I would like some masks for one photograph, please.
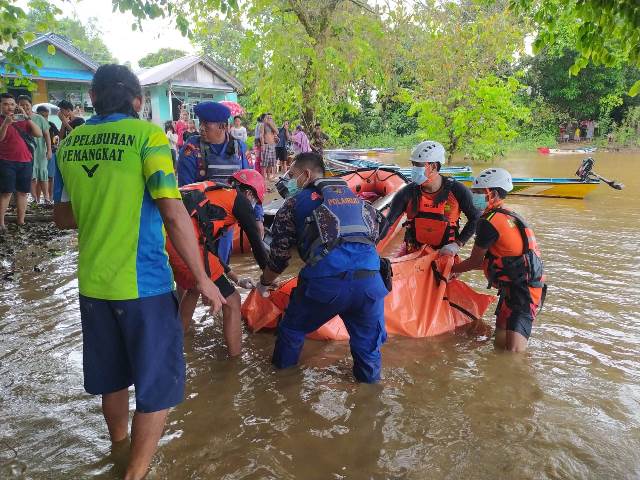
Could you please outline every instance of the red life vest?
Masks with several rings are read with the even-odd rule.
[[[229,227],[238,222],[232,213],[237,194],[236,190],[228,185],[219,184],[212,181],[205,181],[184,186],[180,188],[183,202],[192,220],[195,232],[200,244],[206,272],[211,278],[217,278],[223,273],[224,269],[219,261],[211,262],[210,255],[217,257],[217,241],[226,231]],[[187,268],[182,259],[172,258],[175,248],[168,246],[171,263],[176,268]]]
[[[457,199],[451,190],[453,182],[450,178],[444,178],[441,191],[428,193],[421,190],[419,186],[415,186],[419,190],[418,209],[414,207],[415,198],[408,203],[406,211],[408,222],[407,243],[412,244],[414,239],[419,245],[428,245],[433,248],[437,249],[449,243],[455,242],[459,227],[460,207]]]
[[[499,234],[498,239],[488,249],[483,264],[483,269],[490,286],[498,288],[507,284],[513,284],[526,285],[532,287],[544,287],[544,272],[543,263],[534,233],[521,216],[509,210],[502,208],[495,208],[485,213],[482,217],[489,221]]]

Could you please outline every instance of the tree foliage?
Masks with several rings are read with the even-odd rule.
[[[553,45],[560,34],[568,27],[575,35],[575,49],[579,52],[570,68],[571,74],[576,75],[591,62],[595,65],[616,66],[621,62],[640,68],[640,8],[637,0],[512,0],[512,4],[517,11],[531,16],[536,23],[539,32],[533,46],[538,53],[544,46]],[[628,94],[634,96],[640,92],[640,80],[636,79]]]
[[[141,58],[138,62],[139,66],[145,68],[151,67],[165,63],[182,57],[186,55],[187,53],[181,50],[172,48],[162,48],[157,51],[150,53]]]
[[[94,60],[97,64],[117,63],[117,59],[115,59],[102,39],[103,34],[98,25],[98,19],[90,16],[84,24],[78,18],[63,18],[52,22],[49,30],[65,37],[77,48],[85,53]]]
[[[27,44],[36,38],[36,33],[47,31],[49,27],[49,22],[54,21],[55,15],[61,11],[45,0],[36,0],[31,2],[32,9],[37,9],[41,12],[39,18],[31,24],[31,29],[25,32],[23,28],[27,20],[27,11],[15,5],[13,0],[0,0],[0,56],[6,72],[14,74],[18,77],[12,81],[15,85],[33,88],[32,82],[23,74],[23,70],[28,75],[37,75],[38,68],[42,66],[42,60],[29,53],[24,49]],[[7,80],[5,76],[0,76],[0,88],[5,87]]]
[[[62,11],[47,0],[29,0],[27,11],[14,5],[11,0],[0,0],[0,17],[2,24],[0,31],[0,55],[7,73],[15,73],[17,78],[11,81],[16,85],[30,88],[34,87],[28,76],[37,75],[38,70],[43,64],[42,59],[34,56],[24,49],[27,44],[36,39],[37,35],[46,32],[53,32],[67,38],[74,46],[90,56],[96,63],[108,63],[116,61],[102,40],[102,33],[99,28],[95,17],[89,18],[85,24],[74,18],[56,18]],[[55,48],[50,45],[49,54],[55,54]],[[4,86],[6,79],[0,78],[0,87]]]
[[[442,143],[450,155],[460,150],[471,158],[486,159],[503,153],[506,142],[515,138],[518,134],[518,122],[529,121],[530,110],[517,102],[517,95],[522,86],[513,78],[502,80],[492,74],[483,78],[470,80],[467,90],[452,90],[445,102],[434,99],[425,99],[413,104],[409,113],[416,113],[421,131],[425,137]]]
[[[406,87],[400,87],[399,96],[412,105],[409,112],[417,115],[421,133],[427,138],[436,139],[443,143],[450,155],[460,150],[473,157],[486,158],[501,152],[503,143],[517,134],[517,122],[528,119],[528,110],[516,101],[521,85],[513,76],[514,55],[524,50],[523,27],[503,5],[468,2],[445,2],[432,0],[423,2],[404,18],[397,19],[404,34],[414,36],[409,49],[399,50],[408,57],[405,61],[413,75]]]

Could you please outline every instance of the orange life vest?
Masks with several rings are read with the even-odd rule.
[[[502,208],[495,208],[485,213],[482,217],[489,221],[499,234],[498,239],[489,247],[483,263],[483,269],[490,286],[498,288],[507,284],[518,284],[533,287],[544,287],[544,273],[543,263],[534,233],[521,216],[509,210]]]
[[[445,177],[441,190],[433,193],[424,192],[419,186],[418,208],[414,207],[415,198],[408,203],[406,212],[408,220],[407,243],[411,244],[415,240],[418,246],[426,244],[432,248],[437,249],[447,244],[455,241],[459,229],[460,209],[459,203],[452,191],[453,180]]]
[[[230,226],[238,222],[232,212],[237,194],[236,190],[228,185],[219,184],[212,181],[205,181],[184,186],[180,188],[183,202],[191,218],[196,236],[200,244],[206,273],[213,279],[217,278],[223,273],[224,268],[217,259],[217,241]],[[175,249],[168,241],[167,251],[169,252],[170,260],[174,269],[182,269],[187,268],[181,258],[175,258]],[[217,260],[212,262],[211,256],[215,256]]]

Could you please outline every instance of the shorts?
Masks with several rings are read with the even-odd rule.
[[[272,167],[276,165],[276,148],[274,144],[266,144],[262,146],[261,153],[261,167]]]
[[[48,175],[49,179],[53,179],[55,176],[55,170],[56,166],[55,153],[48,162],[47,168],[48,172]]]
[[[283,162],[287,162],[288,156],[288,152],[286,147],[276,147],[276,156],[277,160]]]
[[[33,162],[20,162],[5,160],[0,160],[0,193],[12,193],[16,192],[27,193],[31,191],[32,174],[33,168]]]
[[[516,332],[528,339],[530,336],[533,323],[540,308],[543,300],[543,288],[539,287],[515,286],[501,288],[499,292],[499,301],[495,312],[496,316],[496,327],[504,330],[508,330]]]
[[[183,329],[178,314],[178,304],[174,291],[160,295],[130,300],[104,300],[91,298],[80,295],[80,304],[83,339],[83,356],[84,386],[87,393],[99,395],[115,392],[135,385],[136,411],[146,413],[158,411],[175,406],[183,401],[185,384],[185,362],[183,352]]]

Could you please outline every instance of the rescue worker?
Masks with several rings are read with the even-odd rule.
[[[206,181],[185,186],[180,189],[185,206],[191,217],[194,229],[200,245],[200,252],[207,273],[227,301],[223,308],[223,331],[229,355],[236,356],[241,352],[241,303],[240,296],[228,279],[243,288],[252,288],[256,285],[249,279],[238,279],[237,275],[216,256],[216,243],[226,230],[238,223],[247,234],[255,260],[262,270],[266,267],[267,254],[254,215],[254,205],[263,201],[266,187],[263,178],[256,170],[245,169],[232,174],[237,187]],[[184,293],[181,298],[179,311],[185,332],[192,319],[200,293],[195,287],[195,280],[189,269],[171,243],[167,241],[167,250],[176,283]]]
[[[471,191],[461,183],[452,178],[442,176],[439,172],[445,161],[445,150],[441,144],[433,141],[424,141],[413,149],[410,159],[412,164],[411,183],[401,190],[393,197],[387,217],[388,226],[392,226],[405,212],[407,216],[405,239],[407,253],[413,252],[425,244],[445,255],[455,256],[463,245],[473,236],[480,213],[473,205]],[[468,221],[460,231],[460,220],[462,212]]]
[[[354,375],[358,381],[372,383],[380,380],[381,366],[380,346],[386,339],[384,320],[384,298],[388,292],[380,273],[381,261],[374,246],[379,239],[379,222],[384,220],[371,205],[357,198],[342,179],[324,178],[325,169],[322,157],[315,153],[301,153],[296,156],[290,169],[288,190],[290,195],[276,214],[272,228],[271,253],[257,289],[265,296],[277,277],[286,269],[291,255],[289,249],[296,246],[305,264],[299,274],[298,286],[293,291],[289,304],[279,325],[272,362],[278,369],[297,365],[306,334],[317,329],[336,315],[340,315],[349,333]]]
[[[477,224],[475,243],[469,258],[453,266],[451,274],[456,274],[482,268],[490,286],[499,289],[499,302],[496,311],[496,332],[494,344],[496,348],[516,352],[521,352],[526,350],[533,322],[544,301],[546,287],[544,283],[543,264],[535,237],[533,232],[522,217],[504,206],[504,200],[513,187],[511,175],[503,168],[491,168],[483,171],[476,178],[472,186],[474,205],[484,212]]]
[[[234,173],[242,169],[250,168],[245,155],[245,145],[231,136],[229,132],[228,121],[231,115],[230,109],[221,103],[208,101],[197,104],[193,109],[200,122],[200,135],[195,135],[188,138],[179,154],[177,169],[179,186],[209,180],[222,184],[227,184]],[[229,228],[219,240],[218,245],[218,255],[223,264],[228,265],[233,245],[234,228]],[[257,206],[255,214],[257,221],[262,222],[264,216],[261,206]]]

